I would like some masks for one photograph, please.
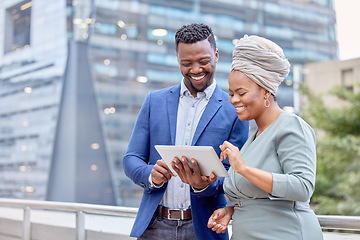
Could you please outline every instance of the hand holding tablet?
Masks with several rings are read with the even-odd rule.
[[[183,156],[187,158],[191,168],[191,159],[194,158],[197,162],[200,168],[201,175],[205,176],[209,176],[212,172],[218,177],[227,177],[228,175],[227,171],[224,167],[214,149],[210,146],[181,146],[159,145],[155,145],[156,150],[157,150],[162,158],[166,163],[170,170],[176,175],[176,172],[172,169],[171,163],[176,156],[179,160]]]

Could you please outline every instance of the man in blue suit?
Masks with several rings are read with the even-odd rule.
[[[248,136],[248,122],[239,121],[234,108],[229,101],[229,95],[220,89],[216,84],[214,77],[216,64],[218,60],[218,52],[211,28],[204,24],[191,24],[180,27],[175,34],[177,59],[183,78],[180,84],[167,88],[149,93],[139,113],[123,162],[124,169],[127,176],[144,189],[143,196],[133,228],[130,235],[139,239],[228,239],[228,233],[218,234],[207,228],[207,222],[213,211],[226,205],[222,187],[224,178],[217,178],[213,173],[209,176],[201,176],[197,162],[193,162],[193,170],[187,167],[187,158],[182,161],[177,161],[178,176],[173,175],[154,147],[154,145],[184,145],[213,146],[218,155],[220,154],[219,146],[226,140],[241,148]],[[227,170],[230,163],[225,159],[223,163]]]

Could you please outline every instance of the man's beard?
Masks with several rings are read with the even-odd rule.
[[[206,85],[201,89],[196,88],[190,80],[191,87],[197,92],[202,92],[208,87],[210,82],[208,81],[206,81]]]

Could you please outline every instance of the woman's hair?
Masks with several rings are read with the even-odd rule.
[[[202,23],[193,23],[188,25],[184,25],[176,31],[175,38],[176,48],[176,52],[178,52],[178,45],[180,42],[188,44],[192,44],[200,41],[207,40],[208,40],[212,48],[216,51],[216,44],[215,40],[214,35],[211,28],[207,25]]]

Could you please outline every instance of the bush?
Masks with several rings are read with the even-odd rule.
[[[346,106],[339,108],[330,108],[325,105],[321,97],[314,95],[305,85],[301,85],[301,91],[308,100],[307,103],[311,103],[303,110],[302,117],[322,136],[317,138],[317,175],[315,191],[311,202],[316,214],[333,215],[360,215],[360,115],[360,93],[356,93],[343,87],[336,87],[330,93],[347,103]]]

